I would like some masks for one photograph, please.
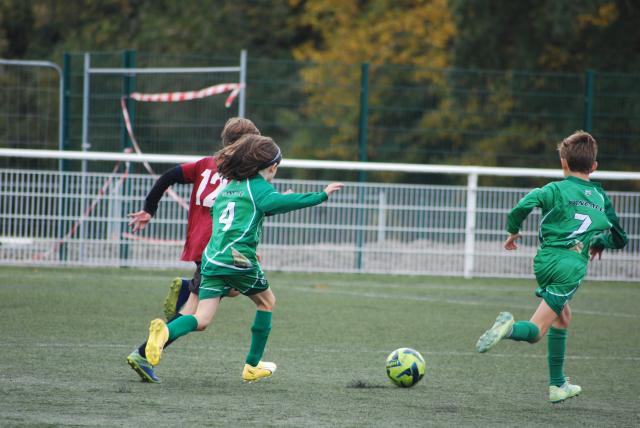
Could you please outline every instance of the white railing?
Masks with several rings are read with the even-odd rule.
[[[478,175],[524,175],[560,177],[561,171],[520,169],[511,174],[499,168],[417,165],[396,165],[400,171],[467,174],[467,186],[415,185],[375,183],[350,183],[329,202],[317,207],[270,218],[266,221],[262,249],[265,268],[287,271],[312,271],[519,277],[530,277],[539,213],[534,212],[524,225],[522,247],[517,253],[502,250],[506,213],[528,189],[477,186]],[[185,266],[178,261],[185,229],[186,211],[166,195],[149,228],[139,236],[128,235],[126,213],[139,209],[154,180],[152,176],[92,173],[5,169],[0,171],[0,263],[99,266]],[[640,281],[640,192],[608,191],[631,241],[623,251],[606,252],[603,260],[591,265],[589,278]],[[0,157],[47,157],[57,159],[148,161],[170,163],[190,161],[198,157],[167,155],[128,155],[113,153],[54,152],[0,149]],[[358,169],[390,168],[392,164],[285,160],[283,167]],[[326,183],[317,181],[277,180],[277,187],[303,191],[320,190]],[[639,173],[599,172],[600,179],[640,180]],[[179,195],[188,201],[190,186],[175,186]]]

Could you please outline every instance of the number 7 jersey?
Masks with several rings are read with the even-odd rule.
[[[508,215],[507,231],[512,234],[519,232],[522,222],[535,206],[541,208],[542,212],[538,235],[541,248],[560,248],[573,250],[588,258],[590,245],[609,248],[622,248],[627,240],[611,202],[599,183],[583,180],[573,176],[569,176],[562,181],[552,182],[541,188],[534,189],[521,199]]]
[[[240,181],[231,181],[219,194],[211,210],[213,229],[210,241],[203,254],[201,272],[205,276],[244,274],[261,271],[256,254],[256,249],[261,237],[264,217],[268,215],[279,214],[320,204],[328,198],[325,192],[298,193],[284,194],[278,193],[274,187],[259,174],[251,178]]]

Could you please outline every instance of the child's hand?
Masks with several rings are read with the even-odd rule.
[[[589,250],[590,256],[590,261],[591,261],[595,260],[596,256],[598,256],[598,260],[600,260],[602,256],[602,253],[604,249],[604,247],[600,247],[600,248],[591,246]]]
[[[518,247],[515,241],[521,237],[522,236],[518,233],[514,234],[510,234],[509,236],[504,243],[504,248],[507,250],[516,250]]]
[[[341,183],[330,183],[324,190],[328,197],[329,196],[334,192],[339,190],[343,188],[344,185]]]
[[[133,213],[129,213],[128,216],[130,219],[129,224],[133,229],[134,234],[136,231],[144,229],[151,219],[151,214],[143,210]]]

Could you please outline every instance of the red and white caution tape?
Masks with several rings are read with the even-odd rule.
[[[129,97],[134,100],[141,102],[181,102],[204,98],[220,94],[227,92],[231,92],[225,102],[225,107],[230,107],[242,88],[243,84],[233,83],[225,83],[212,86],[199,90],[193,91],[146,94],[135,92],[130,94]]]
[[[244,84],[234,83],[227,83],[225,84],[219,84],[195,91],[146,94],[135,92],[130,94],[129,98],[141,102],[160,102],[164,103],[171,102],[182,102],[205,98],[227,92],[231,92],[225,102],[225,107],[230,107],[242,88]],[[122,114],[131,143],[137,154],[142,154],[141,148],[136,139],[133,130],[129,113],[127,108],[126,97],[121,97],[121,104]],[[188,210],[189,204],[170,188],[165,192],[173,199],[184,208]],[[146,170],[151,174],[155,176],[157,175],[146,160],[143,164]]]

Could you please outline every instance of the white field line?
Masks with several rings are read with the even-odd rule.
[[[290,286],[286,289],[304,292],[320,294],[326,293],[333,294],[337,294],[363,298],[403,300],[404,301],[422,301],[434,303],[444,303],[461,305],[484,306],[488,306],[492,307],[496,306],[496,302],[485,300],[468,299],[470,300],[444,298],[398,294],[389,294],[373,292],[364,292],[344,290],[326,289],[317,289],[305,287],[294,287]],[[636,319],[640,318],[640,315],[622,313],[594,311],[577,309],[572,309],[572,313],[579,314],[608,317]],[[532,305],[510,304],[508,308],[523,309],[533,309]]]
[[[21,342],[15,338],[3,341],[0,350],[5,347],[57,348],[64,349],[81,349],[85,348],[102,349],[124,349],[122,350],[134,349],[130,345],[107,343],[49,343],[41,342],[29,343]],[[547,359],[546,354],[508,354],[491,352],[480,355],[476,352],[450,351],[420,351],[423,355],[427,355],[437,357],[473,357],[484,358],[488,357],[495,358],[518,358]],[[277,350],[288,354],[299,353],[309,353],[334,354],[352,352],[353,348],[346,349],[330,348],[292,348],[282,347]],[[572,360],[633,361],[640,361],[640,356],[600,356],[578,355],[568,355],[564,358]],[[246,351],[246,347],[190,345],[182,347],[181,351],[189,353],[196,351],[218,351],[222,352],[235,351]],[[388,354],[389,350],[380,350],[359,348],[358,352],[384,355]],[[180,347],[171,347],[172,350]]]

